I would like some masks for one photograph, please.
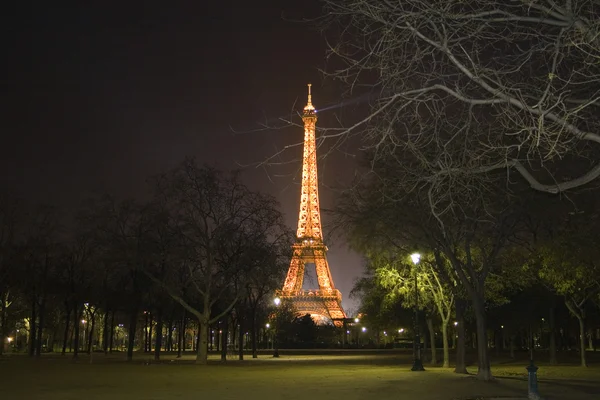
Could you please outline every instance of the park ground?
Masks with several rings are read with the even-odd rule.
[[[224,364],[214,354],[208,366],[195,365],[191,354],[177,360],[174,355],[164,354],[160,362],[154,362],[149,355],[138,354],[132,363],[123,362],[122,356],[95,354],[91,362],[86,354],[75,362],[69,356],[45,355],[38,360],[19,355],[0,358],[0,398],[12,399],[51,400],[139,399],[148,400],[193,399],[246,399],[320,400],[325,399],[364,400],[368,399],[387,400],[444,400],[527,399],[526,361],[500,362],[493,367],[495,382],[481,382],[471,376],[454,374],[451,369],[427,367],[426,372],[410,372],[410,354],[348,352],[341,354],[284,354],[277,360],[266,354],[261,354],[258,359],[247,358],[243,361],[232,359]],[[586,369],[573,365],[550,366],[541,364],[539,372],[539,386],[542,397],[548,400],[567,400],[600,399],[600,366],[596,364]],[[474,365],[468,369],[473,374],[477,371]]]

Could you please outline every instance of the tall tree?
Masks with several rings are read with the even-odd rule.
[[[208,352],[208,328],[231,310],[246,293],[234,290],[234,282],[240,290],[246,287],[245,282],[262,259],[254,259],[255,251],[264,246],[278,246],[287,239],[285,224],[273,198],[251,191],[240,182],[239,173],[225,174],[210,167],[198,165],[195,160],[189,159],[170,173],[157,179],[155,185],[156,195],[162,198],[167,206],[174,221],[174,228],[180,239],[182,248],[186,249],[184,260],[187,271],[187,278],[194,293],[185,293],[185,298],[179,289],[149,273],[152,280],[161,286],[200,321],[197,363],[206,365]],[[219,301],[220,314],[213,315],[212,310]]]
[[[404,153],[399,153],[395,157],[371,159],[371,173],[363,178],[345,197],[340,207],[341,220],[349,225],[347,231],[364,240],[375,238],[388,245],[398,248],[426,248],[442,254],[453,272],[453,276],[470,299],[476,319],[479,368],[478,377],[485,380],[492,379],[489,359],[485,308],[486,304],[486,283],[491,276],[501,274],[501,265],[498,258],[517,228],[522,211],[516,198],[506,195],[499,181],[489,180],[485,186],[469,185],[463,187],[463,191],[448,197],[436,194],[436,188],[431,185],[417,183],[405,174],[420,168],[419,159],[404,157]],[[448,271],[438,267],[439,277]]]
[[[454,295],[453,290],[438,273],[439,268],[449,269],[446,265],[438,266],[434,264],[438,261],[432,255],[422,254],[420,263],[416,266],[408,264],[409,253],[401,254],[394,260],[389,259],[385,262],[379,264],[376,270],[379,284],[390,291],[391,296],[400,296],[403,300],[403,304],[407,307],[415,307],[415,298],[413,294],[416,289],[420,291],[418,307],[425,309],[434,309],[440,318],[443,343],[443,351],[444,355],[443,366],[448,369],[449,362],[448,325],[454,309]],[[435,353],[432,353],[432,363],[436,360]],[[436,350],[432,341],[432,351]],[[415,288],[415,275],[417,282],[417,288]],[[450,275],[449,270],[446,275]]]
[[[24,291],[30,303],[30,318],[29,355],[40,357],[42,346],[41,340],[47,313],[46,307],[48,298],[51,294],[51,283],[59,258],[59,239],[60,221],[58,210],[49,206],[39,206],[31,210],[28,216],[24,242],[18,251],[21,255],[22,269],[20,278],[25,285]]]
[[[132,362],[136,336],[138,317],[141,310],[143,296],[148,282],[143,272],[150,261],[151,249],[148,238],[152,225],[148,205],[131,200],[118,201],[110,196],[103,196],[90,206],[89,220],[97,233],[98,245],[102,247],[102,252],[112,252],[110,259],[115,265],[120,273],[114,279],[116,286],[121,287],[127,304],[127,312],[129,316],[128,333],[127,360]]]
[[[14,251],[18,238],[18,229],[23,227],[23,208],[18,200],[9,195],[0,192],[0,356],[3,353],[5,340],[8,334],[9,307],[13,304],[13,298],[16,287],[15,276],[15,255]]]
[[[258,314],[261,307],[265,301],[270,301],[270,298],[280,286],[285,278],[291,255],[291,249],[288,244],[292,242],[292,231],[282,231],[284,236],[274,245],[268,243],[256,243],[253,253],[257,262],[256,268],[249,272],[248,276],[244,278],[249,321],[251,335],[252,357],[257,358],[258,327],[257,322]]]
[[[600,265],[598,261],[600,257],[600,232],[598,228],[600,221],[598,211],[589,214],[585,212],[585,219],[578,215],[572,216],[562,231],[550,240],[543,243],[539,248],[540,262],[539,276],[559,295],[563,297],[569,312],[578,320],[579,330],[580,361],[582,366],[587,366],[586,351],[586,310],[592,301],[600,292]]]

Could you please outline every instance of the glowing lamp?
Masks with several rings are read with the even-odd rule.
[[[410,256],[412,260],[412,261],[414,264],[418,264],[420,260],[421,255],[418,253],[414,253]]]

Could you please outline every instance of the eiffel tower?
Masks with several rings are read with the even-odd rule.
[[[328,250],[323,241],[319,203],[315,130],[317,115],[311,99],[311,84],[308,84],[308,102],[303,111],[304,132],[304,141],[301,194],[297,238],[293,248],[292,258],[283,289],[277,292],[278,297],[284,300],[290,300],[300,315],[310,314],[314,321],[321,324],[333,321],[336,326],[342,326],[342,321],[346,316],[341,304],[341,292],[335,288],[327,260],[326,254]],[[318,289],[302,290],[306,263],[314,263],[318,282]]]

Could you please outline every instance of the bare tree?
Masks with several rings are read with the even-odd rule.
[[[123,296],[123,302],[127,304],[127,311],[129,315],[128,332],[127,361],[132,361],[137,329],[137,324],[147,283],[148,283],[143,272],[149,262],[151,252],[150,248],[149,235],[152,226],[150,215],[147,204],[129,200],[120,202],[109,196],[104,196],[91,206],[88,224],[96,231],[96,239],[106,259],[102,261],[114,263],[113,267],[118,267],[118,275],[110,277],[112,283],[121,288],[120,292]]]
[[[260,261],[254,271],[245,279],[246,283],[246,299],[248,310],[247,314],[249,319],[251,336],[252,355],[253,359],[258,357],[257,349],[258,335],[257,316],[260,308],[267,299],[267,295],[275,293],[275,290],[279,288],[285,277],[291,255],[291,251],[286,242],[292,242],[291,231],[288,240],[281,242],[282,246],[262,246],[257,249],[255,257]]]
[[[5,339],[8,333],[9,308],[13,303],[13,294],[11,290],[12,283],[13,285],[14,268],[10,268],[14,265],[14,250],[18,234],[17,232],[22,214],[21,206],[18,201],[11,196],[0,193],[0,356],[3,354]]]
[[[195,160],[189,159],[169,174],[156,180],[156,195],[161,198],[170,213],[173,228],[179,236],[183,253],[182,262],[186,268],[190,291],[183,293],[167,281],[162,281],[148,271],[147,275],[156,283],[163,287],[167,293],[199,320],[199,344],[196,363],[206,364],[208,353],[208,327],[230,312],[239,300],[244,297],[249,277],[265,259],[261,254],[265,247],[279,247],[289,236],[276,202],[273,198],[251,191],[241,183],[238,174],[224,174],[210,167],[198,165]],[[217,305],[220,312],[212,314]]]
[[[535,190],[554,193],[585,185],[600,176],[600,41],[600,6],[597,0],[406,0],[324,0],[327,15],[325,27],[336,37],[329,43],[330,58],[336,60],[325,75],[345,81],[354,92],[367,84],[376,99],[368,116],[348,127],[328,130],[326,134],[333,139],[360,132],[368,148],[378,155],[397,153],[398,147],[417,161],[406,172],[406,180],[414,185],[428,184],[435,206],[467,188],[485,186],[485,176],[494,171],[516,171]],[[568,172],[557,169],[557,162],[566,159],[571,168]]]

